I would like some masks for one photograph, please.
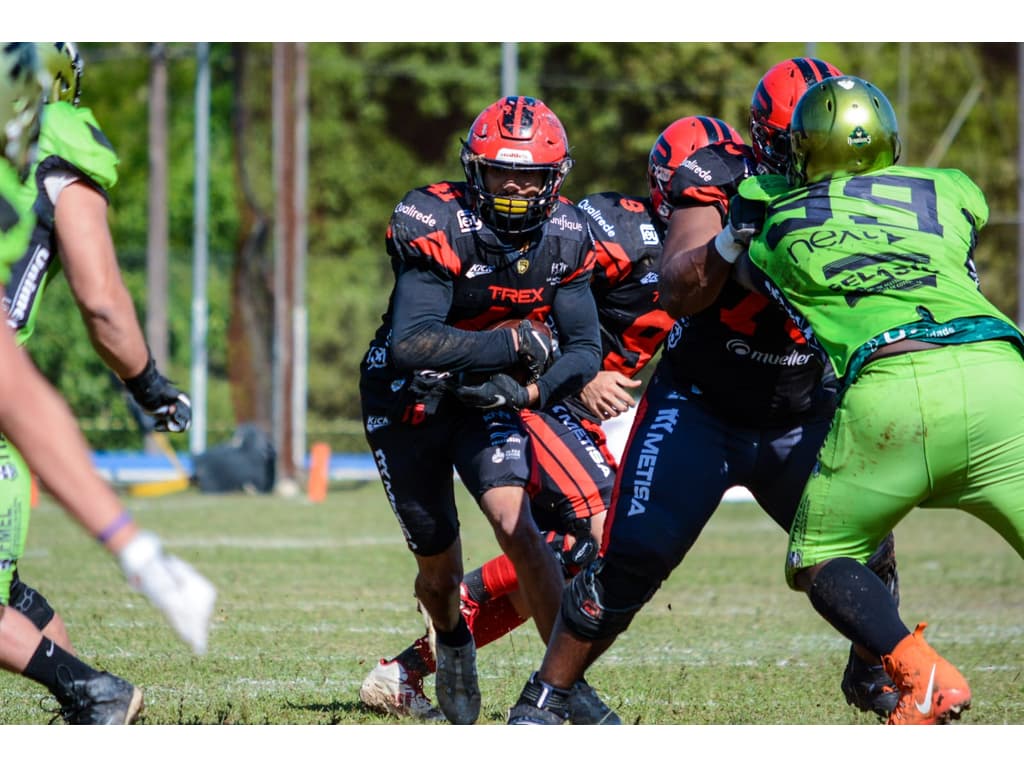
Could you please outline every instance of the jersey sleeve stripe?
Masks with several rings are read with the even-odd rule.
[[[433,232],[410,242],[412,247],[434,261],[448,273],[454,275],[460,275],[462,270],[462,264],[458,255],[451,246],[443,232]]]

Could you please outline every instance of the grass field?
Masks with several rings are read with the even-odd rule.
[[[81,657],[141,685],[147,698],[141,724],[393,724],[397,721],[364,710],[358,699],[359,682],[380,656],[394,656],[423,630],[411,593],[414,565],[377,482],[333,485],[324,503],[240,495],[208,496],[191,491],[161,498],[130,500],[138,521],[162,535],[169,550],[189,560],[215,582],[221,592],[207,656],[195,659],[175,638],[158,613],[126,586],[114,562],[45,496],[35,511],[21,577],[44,593],[63,614]],[[811,609],[805,597],[787,589],[781,573],[786,538],[754,504],[724,504],[684,563],[589,674],[589,680],[629,724],[869,724],[877,721],[847,706],[838,687],[848,644]],[[1024,566],[1009,546],[977,521],[959,512],[918,510],[896,530],[905,621],[929,621],[928,640],[961,669],[972,685],[974,704],[963,724],[1024,724]],[[483,724],[500,724],[530,672],[538,666],[543,648],[530,623],[479,651]],[[0,674],[0,724],[42,724],[50,721],[46,690],[22,678]],[[467,571],[496,553],[491,533],[468,496],[461,496]]]

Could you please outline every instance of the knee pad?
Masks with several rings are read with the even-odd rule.
[[[889,590],[898,606],[899,602],[899,580],[894,548],[894,536],[892,532],[882,541],[866,563],[867,567],[873,571],[883,582]]]
[[[592,641],[616,636],[626,630],[637,612],[647,602],[657,589],[657,585],[651,586],[648,579],[636,573],[614,566],[610,566],[601,558],[591,563],[574,577],[564,591],[561,608],[561,618],[568,628],[581,637]]]
[[[41,631],[48,625],[55,615],[55,611],[49,604],[43,595],[26,585],[16,575],[11,586],[9,607],[14,609],[25,616]]]

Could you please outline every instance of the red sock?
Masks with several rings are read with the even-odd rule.
[[[480,605],[471,627],[476,647],[480,648],[502,637],[525,622],[527,620],[518,614],[507,595],[486,601]]]
[[[481,574],[484,587],[489,596],[494,599],[518,590],[519,584],[517,575],[511,562],[507,556],[502,554],[486,562],[481,568]]]

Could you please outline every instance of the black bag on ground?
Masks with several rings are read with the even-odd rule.
[[[216,446],[194,458],[194,471],[197,486],[202,493],[224,493],[242,491],[250,493],[268,493],[272,491],[275,481],[276,452],[269,435],[256,424],[245,423],[238,426],[231,440],[227,443]]]

